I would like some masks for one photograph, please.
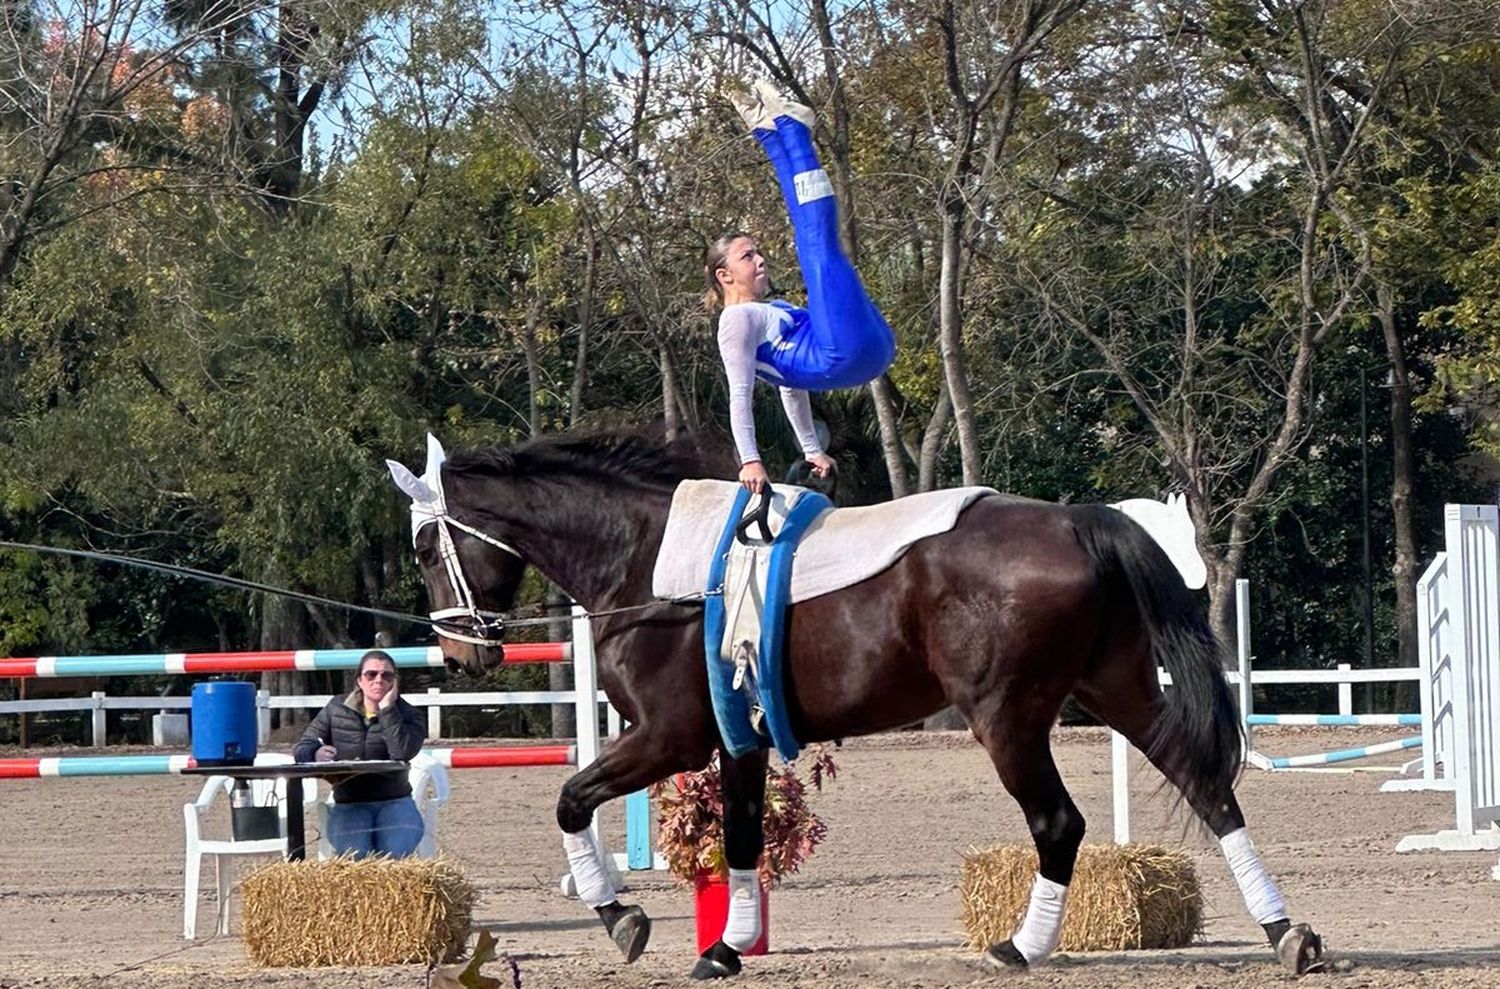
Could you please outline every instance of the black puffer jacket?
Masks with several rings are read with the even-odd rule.
[[[293,756],[299,762],[312,762],[318,748],[325,743],[335,746],[338,760],[410,760],[418,753],[425,738],[425,723],[420,711],[399,697],[372,720],[365,719],[362,693],[356,690],[346,697],[333,699],[315,717],[293,749]],[[336,803],[358,803],[395,799],[411,793],[407,769],[398,772],[357,775],[334,786],[333,795]]]

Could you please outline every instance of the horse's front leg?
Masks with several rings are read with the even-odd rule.
[[[596,809],[603,803],[656,782],[676,772],[700,768],[709,758],[708,746],[681,736],[667,737],[644,730],[641,725],[632,725],[604,750],[600,757],[568,780],[561,792],[557,806],[557,820],[563,835],[563,845],[579,899],[595,911],[628,963],[636,960],[646,947],[652,927],[648,915],[638,906],[621,904],[590,827]]]
[[[720,755],[723,802],[723,829],[726,861],[729,869],[729,908],[723,935],[701,955],[691,973],[693,978],[700,980],[729,977],[741,970],[740,954],[754,945],[761,938],[761,888],[757,868],[764,844],[763,817],[768,752],[760,749],[733,760],[721,749]]]

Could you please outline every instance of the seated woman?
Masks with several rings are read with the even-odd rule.
[[[345,760],[411,760],[420,750],[425,737],[425,723],[420,711],[399,697],[396,664],[387,652],[372,649],[362,657],[357,669],[357,689],[345,697],[335,697],[316,716],[292,750],[297,762]],[[335,853],[362,858],[374,852],[395,857],[410,856],[423,838],[423,819],[413,799],[406,769],[399,772],[357,775],[337,784],[333,790],[334,804],[327,817],[328,837]]]
[[[735,104],[773,165],[792,221],[799,263],[807,290],[806,309],[777,300],[764,302],[771,289],[765,260],[754,238],[742,232],[729,233],[712,243],[705,256],[706,301],[711,309],[720,309],[717,339],[729,382],[731,425],[741,460],[740,482],[757,493],[769,482],[755,440],[751,395],[756,377],[780,387],[785,411],[817,476],[825,476],[835,463],[823,451],[813,426],[807,391],[853,387],[873,380],[889,368],[895,353],[895,337],[842,250],[839,239],[836,202],[829,179],[817,160],[811,137],[812,113],[808,108],[780,97],[767,82],[756,82],[756,95]]]

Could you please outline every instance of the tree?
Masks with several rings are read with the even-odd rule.
[[[6,134],[4,157],[0,161],[7,189],[0,205],[0,298],[2,302],[27,244],[84,216],[112,209],[128,199],[160,190],[201,188],[192,137],[217,126],[219,109],[212,103],[198,104],[189,116],[173,91],[186,51],[261,10],[252,3],[231,9],[220,3],[182,20],[176,37],[163,36],[142,0],[80,0],[64,5],[9,3],[0,8],[0,62],[7,70],[0,82],[0,123]]]
[[[1105,279],[1093,262],[1063,264],[1046,253],[1025,264],[1024,273],[1045,317],[1090,342],[1137,414],[1174,480],[1185,489],[1209,572],[1212,620],[1216,631],[1228,641],[1233,588],[1261,514],[1273,504],[1276,478],[1307,441],[1311,378],[1315,354],[1345,327],[1368,285],[1369,261],[1341,243],[1333,203],[1359,183],[1371,118],[1380,108],[1404,39],[1399,22],[1386,24],[1382,36],[1390,47],[1362,100],[1353,102],[1330,78],[1341,38],[1324,5],[1219,5],[1207,10],[1145,5],[1143,23],[1120,31],[1120,59],[1106,61],[1117,81],[1122,62],[1131,67],[1123,116],[1111,122],[1143,140],[1148,150],[1111,210],[1074,211],[1067,187],[1058,186],[1054,209],[1096,225],[1095,257],[1115,270]],[[1145,252],[1139,263],[1109,256],[1109,241],[1121,237]],[[1248,196],[1237,190],[1235,172],[1251,166],[1262,169]],[[1234,298],[1244,265],[1252,267],[1253,298]],[[1068,253],[1083,245],[1063,236]],[[1165,196],[1147,191],[1162,182]]]
[[[423,2],[403,0],[167,0],[165,23],[179,33],[176,41],[194,70],[190,77],[198,90],[228,112],[229,123],[218,151],[272,213],[286,213],[302,194],[311,121],[329,96],[337,94],[378,33],[399,28],[395,19],[400,14],[410,26],[433,20]]]

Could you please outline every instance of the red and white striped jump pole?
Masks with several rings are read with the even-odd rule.
[[[62,777],[147,775],[180,774],[184,768],[196,766],[195,760],[188,754],[147,755],[22,758],[0,759],[0,779],[28,779]],[[427,748],[424,752],[448,768],[456,769],[578,765],[579,748],[575,743],[555,745]]]
[[[272,671],[354,670],[368,649],[309,649],[214,653],[178,653],[12,658],[0,659],[0,677],[41,678],[92,676],[239,674]],[[572,642],[506,644],[503,661],[508,664],[569,662],[574,659]],[[402,647],[386,649],[399,667],[442,667],[445,663],[440,649],[435,647]]]
[[[572,745],[438,748],[425,750],[451,769],[561,765],[586,766],[599,756],[600,744],[597,702],[598,690],[590,625],[586,613],[575,605],[572,620],[573,643],[519,643],[505,646],[506,663],[571,661],[574,665],[577,738]],[[168,673],[249,672],[282,669],[354,669],[367,649],[329,649],[240,653],[25,658],[0,660],[0,676],[57,676]],[[190,755],[138,755],[0,759],[0,779],[173,774],[194,763]],[[441,666],[444,660],[437,646],[386,649],[399,664]]]

